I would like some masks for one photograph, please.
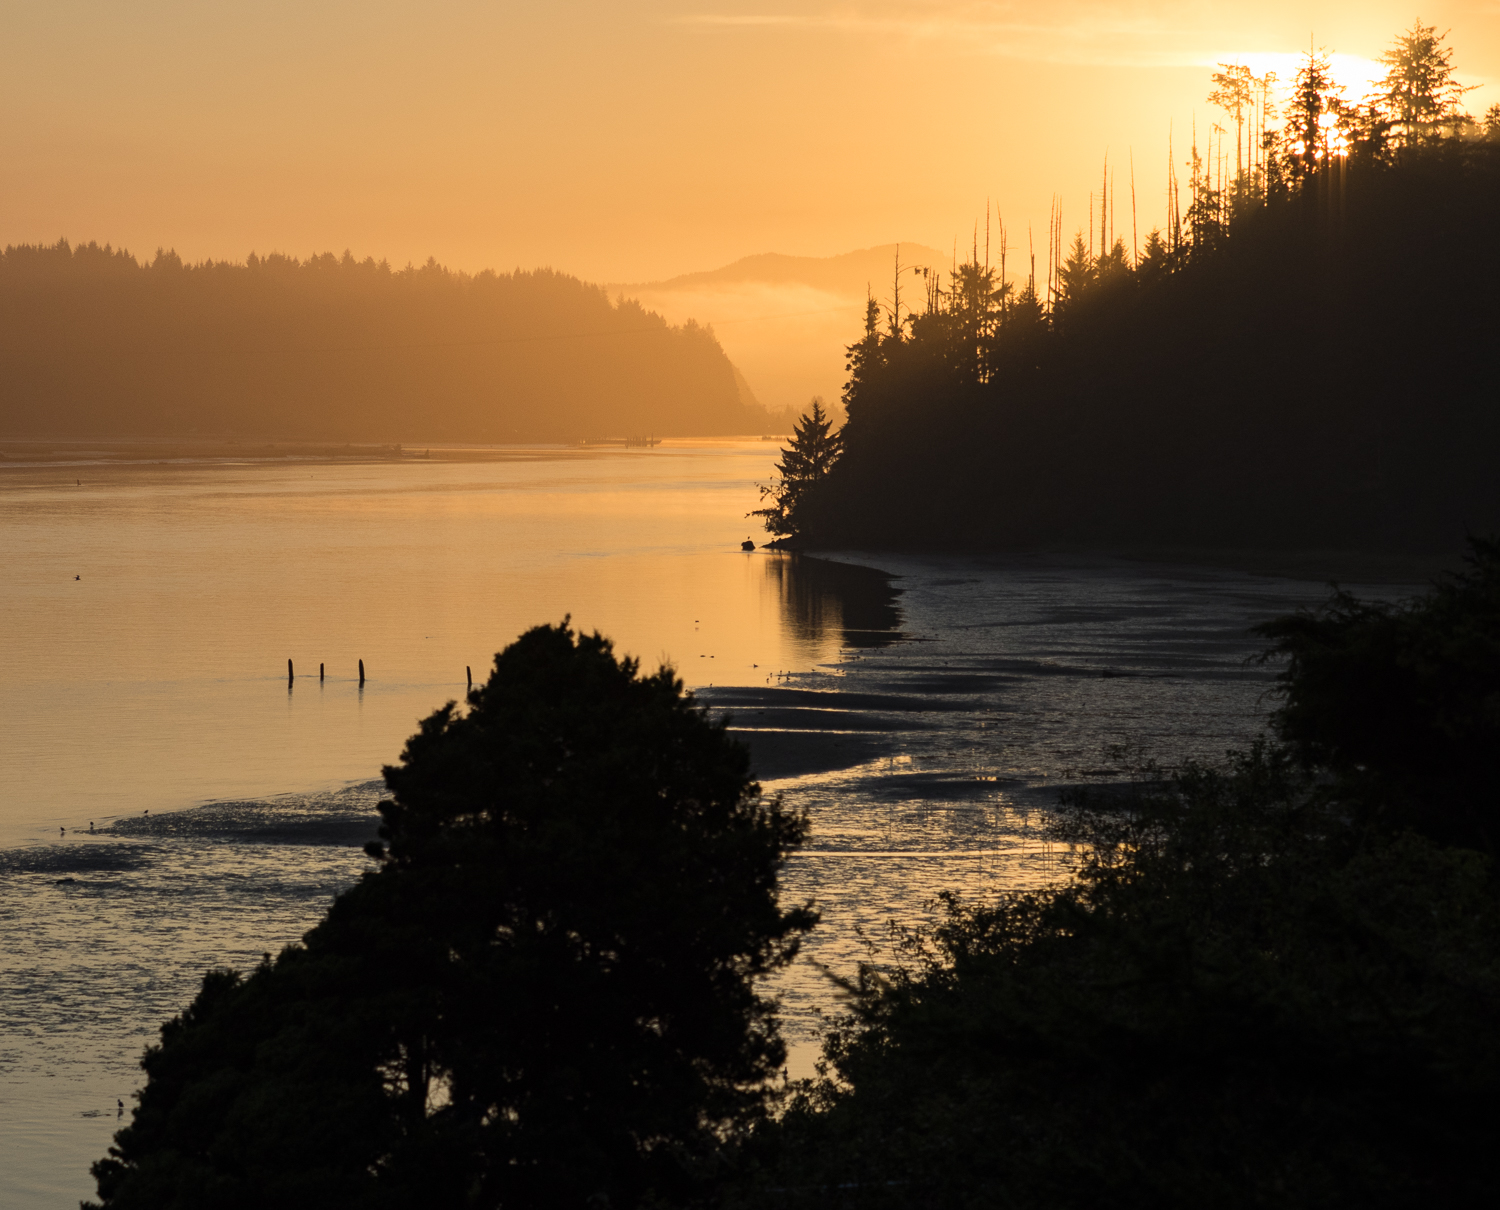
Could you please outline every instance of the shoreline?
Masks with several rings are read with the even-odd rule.
[[[1424,587],[1443,573],[1456,570],[1462,559],[1451,552],[1437,553],[1314,549],[1288,550],[1231,547],[1221,548],[1159,546],[1144,544],[1118,547],[1058,546],[1012,547],[966,547],[892,545],[875,547],[856,547],[799,542],[795,539],[780,539],[763,544],[760,548],[824,559],[852,557],[879,562],[882,556],[967,560],[980,564],[1003,561],[1033,561],[1037,563],[1116,562],[1159,569],[1164,575],[1196,570],[1239,573],[1255,577],[1327,584]]]
[[[567,456],[594,457],[612,453],[639,454],[719,445],[766,444],[770,453],[778,441],[754,434],[663,438],[653,447],[632,446],[623,438],[573,442],[338,442],[333,440],[148,437],[0,439],[0,471],[168,465],[201,467],[289,464],[354,465],[428,463],[484,463]],[[1455,551],[1429,552],[1181,546],[1143,542],[1113,547],[1064,544],[1008,547],[897,543],[855,547],[768,536],[757,548],[826,558],[854,551],[877,560],[883,555],[970,559],[1113,560],[1172,569],[1202,568],[1308,582],[1378,585],[1424,585],[1456,566]]]

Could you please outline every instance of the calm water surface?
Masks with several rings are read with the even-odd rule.
[[[760,442],[733,447],[604,452],[520,452],[505,461],[0,469],[0,634],[0,708],[10,792],[0,804],[0,841],[13,843],[122,816],[221,797],[323,787],[370,776],[396,755],[418,717],[464,692],[466,665],[480,677],[496,651],[525,627],[571,615],[579,627],[600,629],[649,665],[673,661],[693,683],[754,678],[763,669],[808,667],[828,652],[780,624],[773,583],[738,548],[771,458]],[[356,675],[361,658],[370,676],[361,694]],[[287,659],[299,677],[288,693]]]
[[[359,846],[371,832],[379,765],[394,759],[420,716],[463,693],[465,665],[482,677],[493,653],[525,627],[570,615],[652,666],[667,659],[717,708],[728,709],[767,786],[812,812],[813,838],[787,869],[787,896],[815,900],[825,916],[800,964],[779,979],[797,1075],[815,1058],[818,1014],[839,1007],[820,965],[848,972],[890,920],[920,920],[943,888],[985,892],[1065,878],[1068,856],[1049,850],[1038,830],[1060,784],[1099,773],[1112,743],[1134,743],[1167,760],[1215,756],[1259,732],[1268,680],[1243,665],[1251,623],[1323,596],[1320,586],[1215,572],[1065,559],[947,560],[843,553],[831,563],[737,550],[774,453],[750,442],[629,452],[515,451],[498,460],[339,465],[305,463],[0,469],[0,752],[8,776],[0,827],[0,1206],[64,1207],[93,1192],[86,1165],[103,1153],[138,1080],[138,1054],[213,965],[245,966],[301,935],[365,865]]]

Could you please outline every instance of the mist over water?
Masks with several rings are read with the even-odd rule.
[[[367,864],[359,846],[375,827],[379,765],[394,760],[420,717],[464,692],[464,666],[485,677],[491,654],[529,625],[571,615],[653,666],[666,657],[748,743],[766,788],[811,811],[812,837],[786,870],[785,895],[815,901],[824,915],[799,964],[779,978],[795,1076],[810,1071],[820,1016],[839,1004],[819,965],[847,974],[891,921],[924,919],[941,889],[986,893],[1064,878],[1070,863],[1039,834],[1059,784],[1107,774],[1109,745],[1133,742],[1165,760],[1216,756],[1259,731],[1268,677],[1243,665],[1249,624],[1324,595],[1320,584],[1080,559],[944,560],[847,552],[826,560],[737,549],[774,451],[759,442],[675,447],[646,452],[511,451],[501,461],[5,468],[0,479],[7,573],[0,583],[0,735],[9,778],[0,823],[0,1205],[66,1207],[92,1192],[86,1165],[103,1154],[139,1079],[138,1056],[212,966],[247,967],[301,935]]]

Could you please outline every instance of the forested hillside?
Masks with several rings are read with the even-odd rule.
[[[1342,98],[1322,55],[1309,55],[1275,130],[1266,120],[1266,82],[1230,67],[1214,78],[1229,119],[1224,144],[1193,149],[1182,210],[1134,249],[1102,218],[1038,273],[1010,282],[977,254],[945,279],[907,274],[901,306],[870,304],[864,338],[851,347],[843,457],[817,491],[803,491],[794,530],[815,543],[1010,547],[1318,549],[1452,553],[1470,532],[1500,528],[1500,292],[1500,242],[1500,113],[1482,125],[1462,114],[1445,47],[1422,26],[1398,40],[1385,93],[1357,105]]]
[[[7,248],[0,256],[0,436],[228,435],[378,441],[568,441],[610,435],[706,435],[768,432],[768,416],[737,388],[734,370],[711,332],[691,322],[675,327],[628,299],[612,302],[602,289],[555,271],[460,274],[435,264],[395,271],[386,263],[325,254],[303,261],[280,255],[190,265],[166,251],[143,265],[124,250],[64,243]]]

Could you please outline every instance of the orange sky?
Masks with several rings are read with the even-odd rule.
[[[146,255],[162,243],[191,258],[334,249],[471,268],[552,265],[594,280],[648,281],[770,250],[819,256],[900,239],[949,247],[995,199],[1021,241],[1028,218],[1042,231],[1052,191],[1063,194],[1066,229],[1080,225],[1106,149],[1124,177],[1133,147],[1144,229],[1160,212],[1169,118],[1183,135],[1195,112],[1205,122],[1208,64],[1238,55],[1295,54],[1313,33],[1327,48],[1372,57],[1417,15],[1409,3],[1271,0],[1267,3],[964,3],[957,0],[611,0],[607,3],[356,0],[49,0],[46,4],[6,2],[0,10],[0,242],[100,239]],[[1448,29],[1477,114],[1500,97],[1500,0],[1470,0],[1422,8],[1423,19]]]

